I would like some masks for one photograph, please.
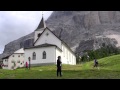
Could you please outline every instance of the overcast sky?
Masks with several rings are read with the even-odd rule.
[[[42,16],[42,12],[40,11],[0,11],[0,55],[3,52],[4,48],[4,46],[10,42],[19,38],[28,34],[29,34],[34,31],[37,27],[40,21]],[[52,11],[45,11],[43,13],[45,21],[50,15],[51,15]]]

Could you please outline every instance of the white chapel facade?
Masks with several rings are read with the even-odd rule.
[[[29,63],[28,59],[30,56],[30,64],[33,66],[38,66],[42,64],[56,64],[56,63],[58,56],[62,56],[61,57],[62,64],[65,64],[76,65],[76,57],[73,51],[69,48],[67,44],[60,39],[47,27],[46,26],[43,16],[41,20],[41,21],[38,27],[35,31],[34,34],[35,32],[34,37],[34,45],[31,47],[23,49],[25,50],[25,62],[28,62]]]

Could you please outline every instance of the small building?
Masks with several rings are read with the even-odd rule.
[[[24,67],[25,64],[24,59],[24,49],[22,48],[16,51],[12,54],[3,58],[2,57],[3,62],[2,67],[4,69],[10,69],[11,70],[16,69],[22,67]]]
[[[0,59],[0,70],[2,67],[3,60],[1,59]]]

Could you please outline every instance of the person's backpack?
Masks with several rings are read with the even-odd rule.
[[[96,64],[98,64],[98,61],[96,61]]]

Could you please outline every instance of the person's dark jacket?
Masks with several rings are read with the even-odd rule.
[[[61,67],[61,62],[58,58],[57,63],[57,67]]]

